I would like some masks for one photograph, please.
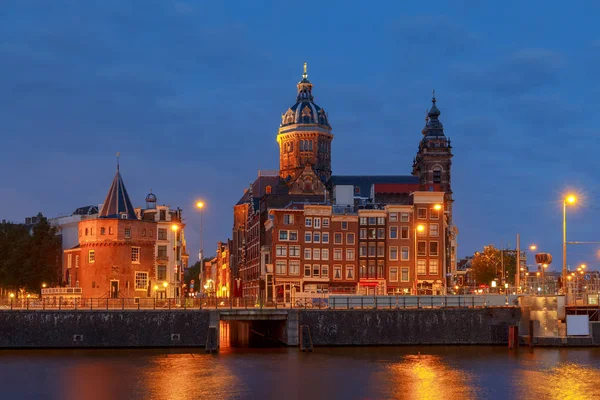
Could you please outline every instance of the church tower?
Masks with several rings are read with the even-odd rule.
[[[308,79],[306,63],[305,62],[303,78],[297,85],[298,91],[296,103],[283,114],[281,124],[276,138],[280,148],[280,177],[291,187],[291,191],[306,193],[317,192],[322,192],[324,183],[328,181],[331,175],[331,143],[333,136],[327,115],[324,110],[314,103],[312,92],[313,85]]]
[[[424,190],[441,190],[445,192],[446,211],[448,211],[450,222],[451,223],[452,208],[451,167],[453,154],[450,139],[445,136],[442,123],[438,119],[441,113],[436,104],[435,92],[433,92],[432,105],[426,116],[426,124],[422,131],[423,138],[420,142],[417,154],[413,163],[413,170],[412,174],[419,177]]]

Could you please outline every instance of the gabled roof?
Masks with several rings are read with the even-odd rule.
[[[136,220],[137,218],[133,207],[120,174],[119,168],[117,165],[117,171],[100,212],[98,218],[123,218]]]

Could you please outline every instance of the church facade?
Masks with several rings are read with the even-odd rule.
[[[296,296],[308,293],[409,294],[425,293],[440,294],[448,292],[455,263],[457,230],[452,219],[453,195],[451,185],[452,148],[439,117],[441,113],[434,95],[413,165],[412,175],[346,176],[334,175],[332,169],[331,148],[334,137],[327,112],[314,102],[313,84],[309,81],[305,63],[302,79],[297,85],[296,102],[283,113],[277,137],[280,153],[279,171],[261,171],[234,207],[234,217],[231,261],[232,277],[235,281],[233,295],[260,298],[288,303]]]

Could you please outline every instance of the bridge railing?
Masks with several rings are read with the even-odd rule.
[[[417,308],[478,307],[501,306],[516,306],[516,296],[500,296],[496,295],[478,296],[401,296],[388,295],[384,296],[330,295],[326,296],[305,297],[295,298],[288,302],[276,302],[253,298],[217,298],[213,297],[197,298],[164,299],[156,298],[73,298],[69,297],[35,298],[16,298],[0,299],[0,310],[117,310],[204,309],[291,309],[322,309],[343,310]]]

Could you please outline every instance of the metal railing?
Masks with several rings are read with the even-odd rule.
[[[459,296],[397,296],[393,295],[371,296],[348,296],[333,295],[326,297],[304,297],[285,302],[266,301],[254,298],[217,298],[213,297],[201,298],[162,299],[156,298],[64,298],[60,297],[36,299],[32,298],[18,298],[0,299],[0,310],[158,310],[171,309],[175,310],[210,309],[319,309],[342,310],[430,308],[459,308],[517,306],[516,296]]]

